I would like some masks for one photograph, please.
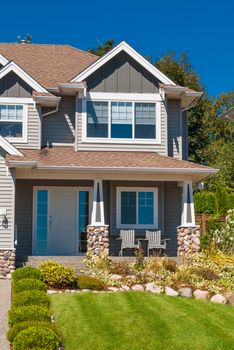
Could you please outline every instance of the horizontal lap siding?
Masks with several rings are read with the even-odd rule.
[[[0,204],[0,208],[5,208],[7,211],[7,227],[3,227],[2,222],[2,217],[0,217],[0,248],[13,248],[14,220],[14,173],[12,170],[8,172],[7,168],[5,165],[5,152],[0,147]]]
[[[75,96],[62,97],[59,106],[59,110],[55,113],[51,115],[43,117],[42,122],[42,145],[45,146],[52,143],[61,143],[59,144],[67,143],[72,144],[74,143],[75,129],[75,107],[76,101]],[[47,112],[43,111],[42,113]]]
[[[178,100],[168,99],[167,103],[168,119],[168,155],[179,159],[180,158],[181,140],[181,132],[182,134],[181,125],[182,124],[181,117],[181,107],[180,100]]]

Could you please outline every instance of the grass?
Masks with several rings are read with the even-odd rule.
[[[216,305],[206,302],[183,298],[160,296],[147,293],[135,292],[118,292],[116,293],[95,293],[63,294],[51,295],[52,308],[56,318],[56,322],[62,334],[65,350],[84,350],[88,349],[103,350],[171,350],[213,350],[234,349],[234,308],[226,305]]]

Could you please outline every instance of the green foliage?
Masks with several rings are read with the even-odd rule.
[[[111,50],[114,46],[115,41],[112,39],[108,40],[105,40],[103,44],[99,44],[96,48],[92,48],[87,51],[93,54],[98,56],[102,56]]]
[[[195,192],[194,195],[194,200],[195,212],[198,214],[213,214],[217,212],[217,210],[216,197],[214,192],[202,191],[200,192]]]
[[[36,305],[31,305],[29,306],[24,306],[13,309],[9,311],[9,316],[8,318],[9,326],[13,326],[18,323],[20,322],[29,321],[48,321],[48,323],[51,319],[51,315],[50,312],[47,307],[44,307]]]
[[[17,39],[17,43],[24,43],[31,44],[32,42],[32,35],[28,34],[26,34],[26,35],[22,40],[21,37],[18,35]]]
[[[192,271],[197,275],[200,276],[205,279],[208,280],[218,280],[219,278],[219,276],[212,270],[208,268],[200,267],[197,268]]]
[[[13,294],[21,293],[22,292],[28,290],[37,290],[46,292],[47,289],[45,285],[42,281],[30,278],[26,278],[13,283]]]
[[[124,276],[131,275],[132,273],[132,269],[130,265],[127,262],[123,261],[116,261],[118,262],[113,262],[110,268],[110,273],[115,274],[121,275]]]
[[[49,299],[47,295],[42,291],[34,290],[27,290],[25,291],[24,291],[15,295],[13,299],[13,308],[24,306],[32,305],[36,305],[49,306]]]
[[[58,331],[54,323],[42,321],[24,321],[26,322],[21,322],[16,324],[10,328],[7,334],[7,337],[11,344],[12,342],[13,344],[14,339],[21,331],[26,329],[30,327],[39,327],[48,328],[55,332],[57,335],[58,333]]]
[[[92,276],[80,275],[82,276],[77,276],[77,287],[80,289],[100,290],[102,290],[104,287],[104,285],[102,281],[98,278]]]
[[[175,261],[171,259],[163,259],[163,260],[162,264],[164,269],[169,271],[171,272],[175,272],[177,268],[177,266],[176,261]]]
[[[50,286],[56,288],[64,288],[71,287],[74,285],[75,279],[74,273],[75,273],[74,269],[69,267],[66,267],[58,263],[49,261],[44,263],[40,265],[40,271],[41,271],[44,282]]]
[[[28,349],[47,350],[58,350],[59,346],[59,339],[56,333],[52,330],[51,329],[37,326],[35,327],[30,327],[20,332],[15,338],[13,344],[13,350],[24,350]]]
[[[144,268],[144,250],[140,247],[135,250],[135,254],[136,260],[134,265],[135,269],[140,271],[141,270]]]
[[[16,282],[22,279],[29,278],[41,280],[42,278],[41,272],[37,268],[33,267],[22,267],[24,268],[19,268],[14,271],[12,275],[12,278],[13,282]]]

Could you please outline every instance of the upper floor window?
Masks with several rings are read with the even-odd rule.
[[[25,142],[26,140],[26,129],[27,127],[26,122],[26,118],[27,114],[26,107],[25,105],[17,104],[0,104],[0,135],[6,138],[10,141],[17,142]]]
[[[157,124],[157,112],[156,103],[125,101],[91,101],[87,101],[87,114],[86,137],[89,138],[98,138],[119,139],[138,140],[136,141],[145,140],[157,140],[159,137],[159,133],[160,125]]]

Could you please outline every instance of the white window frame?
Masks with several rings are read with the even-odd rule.
[[[97,143],[126,144],[161,144],[161,105],[162,97],[158,94],[138,94],[118,93],[114,94],[108,93],[98,93],[92,92],[87,94],[87,96],[82,99],[82,142],[87,143]],[[111,102],[132,102],[132,138],[111,138]],[[108,102],[108,137],[103,138],[87,137],[87,101],[98,102]],[[156,134],[154,139],[149,139],[135,138],[135,103],[155,103],[156,106],[155,121]]]
[[[20,102],[14,101],[16,102],[11,102],[5,101],[5,102],[0,100],[0,105],[5,105],[9,106],[11,105],[15,106],[15,105],[19,106],[23,106],[23,111],[22,130],[22,137],[5,137],[6,140],[11,143],[27,143],[28,124],[28,104],[24,104]],[[22,122],[19,120],[10,120],[12,119],[4,121],[5,122]],[[1,120],[0,122],[1,124]]]
[[[117,187],[116,190],[116,225],[117,229],[158,229],[158,188],[144,187]],[[154,224],[121,224],[121,193],[124,192],[135,192],[137,193],[136,200],[136,222],[138,222],[138,193],[141,192],[153,192],[154,194]]]

